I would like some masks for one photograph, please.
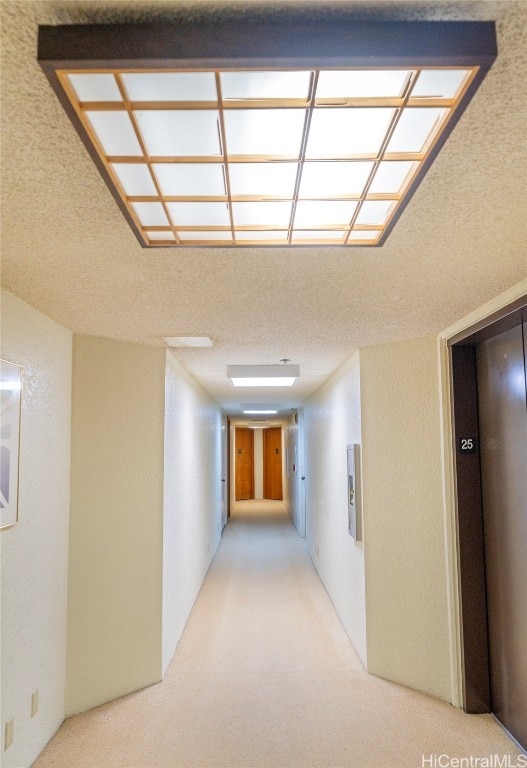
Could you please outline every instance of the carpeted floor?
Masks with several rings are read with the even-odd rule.
[[[67,720],[36,762],[33,768],[423,768],[434,754],[455,757],[517,755],[517,750],[490,716],[469,716],[444,702],[368,675],[363,669],[303,546],[279,502],[254,502],[237,504],[164,682]]]

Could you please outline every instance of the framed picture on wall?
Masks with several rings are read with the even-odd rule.
[[[348,500],[348,531],[350,536],[357,542],[362,540],[361,496],[360,477],[360,444],[351,444],[347,446],[347,480],[348,486],[347,490]]]
[[[22,386],[22,370],[20,366],[0,359],[0,529],[10,527],[18,522],[18,485],[19,463],[20,433],[21,394]]]

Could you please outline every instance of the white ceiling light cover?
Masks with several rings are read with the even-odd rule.
[[[376,245],[392,225],[400,203],[410,191],[441,131],[451,117],[478,68],[443,67],[405,67],[289,70],[177,71],[98,70],[94,73],[62,70],[58,77],[146,245],[274,245],[295,244]]]
[[[176,101],[190,102],[195,101],[217,101],[216,87],[214,74],[210,72],[174,73],[153,72],[155,73],[135,73],[123,74],[122,77],[129,100],[134,102],[161,101],[171,102]]]
[[[288,99],[299,99],[307,101],[308,97],[312,73],[308,71],[293,72],[289,71],[267,71],[265,72],[225,72],[221,74],[221,82],[222,96],[224,100],[265,100]]]
[[[145,144],[146,150],[151,157],[203,156],[216,157],[221,154],[218,127],[218,111],[214,110],[142,110],[133,112]]]
[[[275,387],[292,386],[300,374],[300,369],[298,365],[285,365],[231,365],[227,367],[227,375],[234,387]]]
[[[225,113],[224,117],[225,121],[227,150],[230,155],[247,156],[270,156],[299,158],[301,144],[305,118],[305,109],[248,109],[246,110],[233,110]]]
[[[196,196],[205,197],[226,195],[225,173],[223,164],[217,163],[154,163],[152,166],[160,187],[162,194],[167,197],[174,196]]]
[[[362,70],[349,70],[345,71],[330,71],[320,72],[317,89],[317,101],[321,99],[356,98],[398,98],[402,96],[405,85],[409,78],[410,72],[406,70],[382,70],[378,71]]]

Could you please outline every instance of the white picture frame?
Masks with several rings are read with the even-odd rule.
[[[0,529],[8,528],[18,523],[18,491],[20,440],[20,425],[22,382],[22,368],[16,364],[0,359]]]

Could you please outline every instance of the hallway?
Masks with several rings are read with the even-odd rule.
[[[217,552],[164,682],[67,720],[34,764],[36,768],[255,768],[421,768],[423,755],[478,756],[518,754],[516,749],[489,715],[469,716],[446,703],[366,674],[353,650],[328,597],[280,501],[237,503]]]

